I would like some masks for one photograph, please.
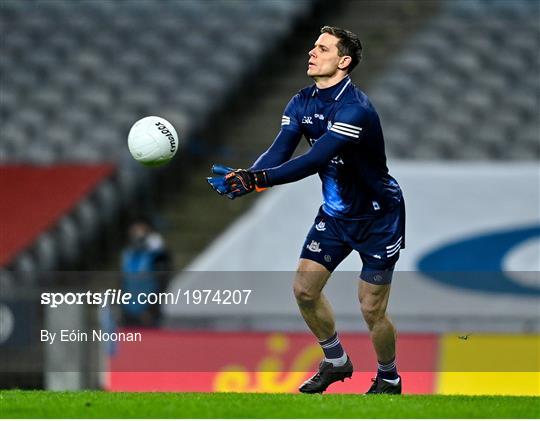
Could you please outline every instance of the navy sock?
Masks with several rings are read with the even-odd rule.
[[[395,360],[395,356],[393,359],[387,362],[378,362],[378,366],[377,377],[388,380],[395,380],[399,377],[398,374]]]
[[[326,360],[331,362],[335,365],[341,365],[345,364],[347,358],[343,348],[338,337],[337,332],[329,338],[323,341],[318,341],[324,353]]]

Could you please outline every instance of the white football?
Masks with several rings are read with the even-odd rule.
[[[177,152],[179,145],[178,135],[171,123],[161,117],[153,116],[147,116],[137,121],[130,130],[128,136],[128,147],[131,154],[135,160],[146,166],[158,166],[169,162]]]

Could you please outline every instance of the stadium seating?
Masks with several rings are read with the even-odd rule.
[[[255,2],[191,1],[162,2],[156,12],[154,3],[137,1],[113,2],[105,0],[79,1],[29,1],[7,0],[1,5],[0,24],[7,36],[3,39],[0,66],[2,81],[2,116],[5,123],[2,162],[17,161],[43,163],[62,161],[89,162],[118,159],[125,151],[125,135],[133,121],[148,113],[162,115],[165,109],[172,123],[177,123],[174,113],[189,115],[192,129],[201,123],[264,52],[268,45],[288,33],[296,16],[308,9],[309,1],[296,2],[265,0]],[[43,147],[33,152],[29,151],[23,137],[38,133]],[[75,141],[78,145],[91,144],[87,151],[72,147]],[[182,130],[184,139],[190,134]]]
[[[55,269],[59,264],[72,265],[80,259],[82,249],[94,241],[100,228],[113,222],[119,210],[133,199],[142,176],[127,158],[126,137],[131,124],[145,115],[161,115],[177,126],[184,146],[194,131],[206,124],[210,115],[224,105],[227,98],[254,69],[265,52],[290,33],[296,20],[311,9],[312,0],[204,1],[186,0],[155,2],[143,1],[73,0],[4,0],[0,8],[0,28],[3,35],[0,47],[0,60],[2,140],[0,144],[0,164],[54,165],[60,163],[88,164],[110,162],[120,166],[118,174],[81,203],[52,229],[39,237],[32,250],[28,250],[10,267],[26,271]]]
[[[475,0],[454,0],[441,3],[439,14],[408,41],[402,52],[394,57],[387,70],[369,90],[382,119],[390,155],[401,158],[436,159],[540,159],[540,78],[540,34],[538,2],[525,0],[501,1]]]

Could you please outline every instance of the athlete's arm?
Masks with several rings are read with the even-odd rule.
[[[256,184],[263,179],[264,173],[258,174],[260,169],[275,167],[290,159],[300,140],[302,135],[301,125],[297,117],[297,109],[301,101],[300,94],[297,94],[290,100],[285,109],[281,119],[281,129],[270,147],[253,164],[248,170],[236,170],[220,165],[215,165],[211,168],[213,173],[219,177],[207,177],[207,181],[215,191],[221,195],[227,195],[230,199],[249,193],[255,189],[264,190],[264,188]]]
[[[264,170],[266,177],[267,186],[272,186],[294,182],[314,174],[324,167],[332,158],[336,156],[347,143],[347,141],[337,138],[334,134],[329,131],[316,141],[308,152],[304,154],[286,162],[282,165]]]
[[[289,160],[297,146],[301,137],[301,133],[291,130],[282,129],[269,149],[259,157],[253,165],[247,170],[237,170],[221,165],[212,165],[212,173],[219,177],[207,177],[207,181],[212,187],[217,192],[221,195],[227,195],[230,199],[246,194],[259,187],[259,191],[266,189],[257,183],[257,175],[261,168],[268,168],[277,166],[286,161]],[[259,181],[263,179],[259,178]]]
[[[211,185],[218,193],[227,195],[231,199],[247,194],[254,190],[297,181],[315,173],[326,166],[332,158],[338,155],[344,146],[351,142],[358,143],[362,141],[363,135],[362,131],[363,111],[362,107],[356,106],[345,107],[336,113],[335,121],[326,133],[315,142],[309,152],[278,166],[262,169],[260,165],[254,166],[248,170],[238,169],[224,176],[222,189],[217,189],[215,185]],[[286,126],[290,124],[288,117],[284,115]]]
[[[256,171],[265,168],[269,168],[277,166],[289,160],[297,146],[301,138],[301,133],[296,131],[281,129],[274,141],[267,151],[262,154],[249,169],[251,171]]]
[[[302,155],[279,166],[263,170],[245,170],[241,169],[235,170],[226,175],[224,179],[224,184],[221,190],[213,186],[216,191],[221,194],[227,194],[229,198],[233,199],[249,193],[254,190],[261,189],[275,185],[293,182],[313,174],[326,165],[332,157],[336,155],[347,142],[337,138],[333,133],[327,132],[312,147],[309,152]]]
[[[248,170],[255,171],[265,168],[271,168],[279,165],[289,160],[297,146],[301,138],[302,134],[301,126],[297,116],[297,110],[301,105],[301,99],[299,93],[290,100],[285,109],[281,118],[281,129],[274,141],[267,151],[262,154]]]
[[[363,135],[362,121],[364,120],[363,109],[357,106],[345,107],[336,113],[335,121],[327,132],[316,141],[308,152],[279,166],[264,170],[265,180],[268,186],[283,184],[293,182],[314,174],[327,165],[330,160],[337,155],[346,144],[351,143],[358,143],[362,141]]]

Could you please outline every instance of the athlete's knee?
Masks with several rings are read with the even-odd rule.
[[[322,290],[330,274],[323,266],[315,262],[305,259],[301,259],[298,266],[293,286],[293,291],[296,299],[299,305],[311,305],[320,299]]]
[[[295,282],[293,285],[293,289],[296,300],[299,305],[309,305],[314,303],[320,298],[321,292],[312,288],[310,288],[300,282]]]
[[[370,329],[378,322],[382,320],[386,317],[386,309],[382,302],[361,299],[360,301],[362,314],[367,324]]]

